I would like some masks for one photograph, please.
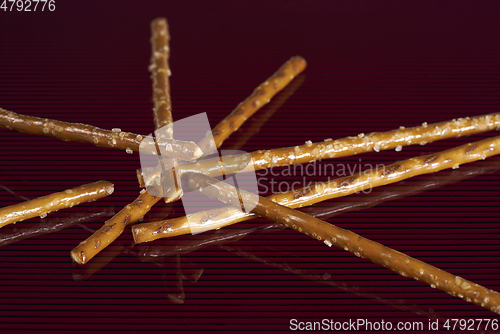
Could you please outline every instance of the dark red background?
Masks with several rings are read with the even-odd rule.
[[[0,107],[16,112],[145,134],[153,131],[150,78],[147,69],[150,55],[149,22],[157,16],[166,16],[170,23],[173,113],[176,120],[206,111],[213,126],[292,55],[301,55],[309,62],[300,87],[242,148],[247,151],[287,146],[347,136],[498,111],[500,80],[500,6],[494,2],[452,1],[243,1],[192,1],[181,4],[176,1],[56,1],[55,12],[0,12]],[[0,330],[78,331],[101,330],[142,332],[148,330],[171,331],[287,331],[292,317],[302,321],[365,319],[372,321],[422,321],[427,324],[429,318],[496,318],[495,314],[347,253],[286,229],[262,230],[270,222],[261,220],[235,225],[231,229],[257,228],[256,232],[222,246],[211,245],[194,250],[185,246],[217,234],[210,233],[158,241],[141,247],[135,246],[128,230],[110,247],[110,251],[83,268],[72,263],[68,252],[107,219],[112,215],[0,247]],[[326,220],[495,290],[500,291],[498,205],[500,159],[493,159],[426,177],[419,177],[402,184],[315,206],[318,210],[367,200],[368,196],[402,195],[364,210],[344,213]],[[140,166],[138,156],[118,151],[0,129],[0,207],[22,201],[17,195],[35,197],[102,179],[115,183],[115,193],[106,199],[49,215],[44,224],[53,224],[53,219],[102,210],[118,211],[139,194],[134,170]],[[462,138],[388,152],[366,154],[329,163],[368,164],[385,163],[437,151],[494,135],[490,133],[470,138]],[[183,215],[180,203],[156,205],[143,221]],[[39,225],[40,218],[2,228],[0,238]],[[230,148],[259,121],[251,120],[222,147]],[[171,251],[178,250],[152,262],[145,254]],[[186,279],[179,280],[178,262]],[[278,180],[302,180],[302,175]],[[462,178],[467,179],[450,183],[449,177]],[[267,106],[255,116],[266,116]],[[196,282],[189,279],[204,270]],[[435,188],[420,193],[433,183]]]

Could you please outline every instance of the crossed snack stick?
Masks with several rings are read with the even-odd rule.
[[[254,213],[279,222],[331,245],[335,245],[388,267],[403,275],[415,278],[500,314],[500,299],[497,293],[455,276],[350,232],[292,210],[273,202],[298,207],[334,197],[344,196],[367,187],[383,185],[394,182],[416,175],[433,172],[447,168],[456,168],[463,163],[475,161],[500,153],[500,139],[496,137],[428,156],[412,159],[385,167],[383,171],[377,171],[358,177],[353,176],[340,179],[332,183],[318,183],[313,187],[289,193],[272,195],[271,200],[260,198]],[[168,128],[149,149],[153,155],[163,148],[173,147],[159,160],[161,164],[175,163],[176,158],[188,160],[197,159],[213,145],[217,148],[253,114],[265,104],[305,68],[306,64],[302,57],[294,57],[287,62],[272,76],[261,85],[227,117],[212,130],[213,142],[206,139],[197,144],[173,140],[169,77],[170,71],[168,64],[169,48],[169,35],[165,18],[152,21],[152,55],[150,68],[153,82],[154,120],[156,129]],[[407,129],[403,127],[389,132],[364,134],[335,141],[328,139],[320,143],[307,142],[303,145],[287,148],[254,152],[250,154],[254,168],[258,169],[304,163],[322,159],[353,155],[358,153],[391,149],[398,151],[405,145],[422,144],[438,140],[490,131],[500,127],[500,113],[455,120]],[[20,131],[52,136],[64,140],[84,141],[100,146],[119,148],[131,153],[145,146],[143,136],[122,132],[119,128],[109,131],[82,124],[75,124],[21,115],[0,109],[0,126]],[[179,182],[173,182],[178,186],[168,188],[173,194],[163,194],[163,188],[155,184],[159,175],[145,181],[141,172],[139,174],[141,185],[150,185],[148,191],[142,190],[137,199],[105,223],[102,228],[75,248],[71,253],[73,260],[83,265],[119,236],[125,228],[142,218],[159,199],[176,200],[180,195]],[[204,175],[215,176],[239,171],[241,163],[249,163],[244,156],[228,157],[226,165],[222,166],[219,159],[209,159],[177,166],[174,181],[184,174],[199,173],[191,178],[200,185],[210,183]],[[216,222],[221,216],[202,212],[197,214],[202,223],[211,222],[216,228],[249,218],[248,214],[224,208],[224,223]],[[158,228],[151,230],[150,237],[142,241],[150,241],[167,231],[175,235],[187,233],[174,224],[161,222]],[[76,204],[59,194],[44,202],[44,214],[50,212],[49,208],[63,209],[65,203]],[[135,241],[140,232],[148,227],[143,224],[133,227]],[[25,209],[19,208],[18,220],[30,218]],[[36,202],[23,203],[31,208],[36,207]],[[13,213],[17,208],[7,207],[5,212]],[[224,193],[232,189],[220,188]]]

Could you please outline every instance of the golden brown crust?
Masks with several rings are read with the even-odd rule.
[[[255,170],[274,167],[301,164],[324,159],[343,157],[373,151],[399,149],[403,146],[428,143],[439,140],[476,134],[500,128],[500,112],[481,116],[469,117],[427,125],[425,122],[422,126],[400,129],[384,132],[373,132],[365,135],[361,133],[357,136],[333,140],[328,139],[323,142],[315,143],[308,141],[303,145],[292,147],[250,152]],[[192,162],[179,165],[179,170],[181,174],[188,172],[199,173],[211,176],[217,176],[222,175],[222,170],[218,163],[220,159],[208,159],[196,163]],[[225,174],[231,174],[238,164],[237,160],[239,156],[234,156],[234,164],[228,156],[225,161]]]
[[[242,102],[225,118],[214,127],[212,131],[213,139],[218,149],[226,139],[234,132],[238,130],[247,119],[271,100],[274,96],[286,86],[299,74],[306,68],[307,64],[304,58],[300,56],[294,56],[283,64],[274,74],[256,88],[251,95]],[[205,140],[199,143],[200,148],[204,151],[209,150],[210,143]]]
[[[142,152],[152,154],[156,154],[156,150],[154,142],[148,143],[147,137],[127,132],[124,132],[117,128],[112,130],[106,130],[90,125],[79,123],[72,123],[48,119],[44,119],[32,116],[22,115],[0,108],[0,127],[27,133],[54,137],[64,141],[75,141],[89,143],[100,147],[115,148],[127,151],[127,153]],[[167,138],[163,138],[157,143],[162,149],[162,155],[185,160],[191,160],[199,158],[203,153],[197,145],[191,141],[179,141]]]
[[[151,23],[151,41],[152,52],[150,68],[151,74],[153,93],[153,118],[156,131],[155,133],[157,138],[173,138],[173,128],[172,105],[170,93],[170,86],[169,77],[171,73],[169,66],[169,58],[170,52],[169,45],[170,37],[167,20],[164,18],[156,18]],[[172,202],[178,199],[182,196],[182,188],[178,187],[180,183],[180,176],[177,172],[177,168],[178,162],[174,159],[166,159],[164,158],[159,160],[159,166],[169,179],[165,180],[164,193],[164,198],[165,202]],[[197,152],[198,157],[203,156],[203,152],[200,148]],[[149,182],[157,182],[153,178]],[[160,182],[162,176],[158,175]],[[137,176],[142,178],[142,173]],[[165,155],[160,151],[162,156]],[[143,187],[148,185],[140,185]]]
[[[500,137],[494,137],[426,156],[416,157],[378,168],[371,169],[352,175],[335,179],[327,182],[319,182],[313,186],[275,194],[267,197],[269,200],[291,208],[298,208],[311,205],[326,200],[349,195],[360,191],[393,183],[418,175],[432,173],[445,169],[457,167],[462,164],[480,160],[500,153]],[[136,225],[132,230],[136,243],[149,242],[157,239],[189,233],[194,224],[205,230],[216,229],[242,221],[248,220],[257,217],[253,214],[247,214],[233,207],[210,210],[190,215],[190,219],[183,217]],[[160,229],[164,224],[173,224],[167,229]]]
[[[349,195],[360,191],[393,183],[412,177],[419,175],[431,173],[450,168],[458,168],[460,165],[483,159],[500,153],[500,137],[493,137],[487,139],[472,143],[429,155],[416,157],[405,160],[389,165],[380,165],[359,173],[325,182],[316,183],[313,187],[290,192],[278,193],[269,197],[271,200],[286,206],[295,208],[312,205],[320,201]],[[474,147],[473,152],[469,149]]]
[[[74,261],[79,264],[85,264],[103,249],[109,245],[113,241],[118,238],[127,226],[136,222],[146,214],[150,210],[152,206],[162,198],[162,192],[161,187],[153,187],[147,191],[143,189],[138,197],[110,219],[104,223],[104,225],[90,237],[83,241],[71,251],[71,256]]]
[[[429,125],[425,122],[420,126],[408,128],[401,127],[400,129],[383,132],[373,132],[366,135],[361,134],[336,140],[327,139],[323,142],[313,143],[309,141],[302,145],[292,147],[255,151],[251,153],[254,169],[259,170],[267,168],[307,163],[318,160],[350,156],[367,152],[394,149],[400,149],[404,146],[417,144],[424,145],[431,142],[445,139],[472,135],[488,131],[500,129],[500,113],[494,113],[480,116],[461,118]],[[220,159],[216,158],[179,165],[179,174],[189,173],[200,173],[214,177],[222,175],[222,169],[219,163]],[[242,157],[236,156],[225,158],[225,174],[230,174],[239,169],[238,159]],[[141,169],[137,173],[139,183],[142,188],[146,185]]]
[[[114,185],[106,181],[98,181],[93,183],[87,184],[60,192],[41,197],[11,206],[5,207],[0,209],[0,228],[6,225],[33,218],[38,216],[45,217],[48,213],[71,207],[87,202],[94,201],[112,194],[114,190]]]
[[[168,29],[168,24],[166,18],[156,18],[151,23],[151,39],[150,39],[152,50],[150,69],[153,88],[153,101],[154,105],[153,112],[153,116],[155,128],[159,129],[165,126],[173,124],[172,111],[172,106],[170,94],[170,88],[169,77],[171,73],[169,66],[169,53],[170,55],[169,45],[170,37]],[[173,138],[171,133],[168,138]]]
[[[500,297],[499,293],[447,272],[376,242],[363,237],[348,230],[343,229],[302,212],[285,207],[260,196],[258,203],[252,212],[269,219],[281,223],[290,228],[323,242],[329,246],[336,246],[352,253],[359,257],[363,257],[394,271],[405,277],[413,278],[455,296],[500,314]],[[230,201],[226,201],[226,197],[219,195],[234,191],[234,187],[210,178],[201,174],[195,174],[189,180],[194,189],[198,189],[207,196],[218,199],[229,205]],[[255,195],[241,191],[242,197]]]

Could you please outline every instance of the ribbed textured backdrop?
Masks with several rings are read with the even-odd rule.
[[[434,122],[498,111],[500,80],[500,5],[495,2],[449,1],[244,1],[193,1],[182,4],[176,1],[56,1],[55,12],[0,12],[0,107],[20,113],[123,130],[146,135],[153,131],[151,104],[149,21],[163,15],[170,23],[173,114],[175,121],[205,111],[214,126],[292,55],[301,55],[309,62],[306,71],[292,83],[293,93],[287,100],[284,93],[275,98],[283,104],[274,112],[273,105],[263,108],[222,146],[250,151],[290,146],[315,141]],[[497,318],[496,314],[352,255],[262,219],[237,224],[227,229],[134,246],[129,230],[87,266],[72,264],[69,251],[101,226],[106,219],[136,198],[139,189],[134,172],[141,164],[136,154],[0,129],[0,207],[102,179],[115,183],[115,194],[102,200],[0,229],[0,331],[152,331],[288,331],[290,318],[306,321],[361,319],[390,322],[458,318]],[[347,198],[328,201],[306,211],[326,214],[326,220],[492,289],[500,291],[499,203],[500,158],[492,158],[454,170],[421,177]],[[434,152],[495,135],[487,134],[389,151],[327,161],[338,168],[391,162]],[[143,222],[184,215],[180,202],[156,205],[145,217]],[[261,183],[270,190],[271,182],[317,181],[338,175],[319,175],[320,163],[315,175],[261,176]],[[51,226],[53,234],[29,234]],[[13,240],[22,235],[32,237]]]

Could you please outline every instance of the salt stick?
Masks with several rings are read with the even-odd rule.
[[[360,191],[401,181],[414,176],[431,173],[450,168],[457,168],[462,164],[480,160],[500,153],[500,137],[493,137],[480,141],[471,143],[433,154],[411,158],[377,169],[370,169],[361,173],[339,178],[325,182],[319,182],[313,186],[285,192],[274,194],[266,198],[272,201],[291,208],[298,208],[335,198],[346,196]],[[199,231],[204,230],[218,229],[239,222],[255,218],[256,214],[249,214],[232,207],[225,207],[196,213],[186,216],[161,221],[139,224],[133,227],[132,232],[136,243],[147,242],[162,238],[192,233],[192,227]]]
[[[169,66],[169,61],[170,50],[169,45],[170,37],[167,20],[164,18],[156,18],[151,23],[151,40],[152,54],[150,67],[153,92],[153,118],[155,126],[155,137],[161,139],[166,138],[173,139],[173,127],[172,106],[169,77],[171,73]],[[163,173],[158,180],[163,183],[163,192],[165,202],[172,202],[181,198],[183,194],[182,189],[179,185],[181,184],[180,176],[177,172],[178,163],[176,159],[166,158],[160,158],[158,167]],[[160,147],[159,155],[164,156],[163,152]],[[201,157],[202,153],[201,148],[198,152]],[[159,176],[159,172],[154,174]]]
[[[87,184],[60,192],[41,197],[11,206],[5,207],[0,209],[0,228],[7,225],[39,216],[43,218],[47,216],[48,213],[57,211],[61,209],[70,208],[82,203],[94,201],[112,194],[114,191],[114,185],[106,181],[98,181],[93,183]]]
[[[319,160],[343,157],[374,151],[394,149],[400,150],[404,146],[417,144],[424,145],[431,142],[457,137],[468,136],[493,130],[500,129],[500,112],[479,116],[454,119],[450,121],[431,124],[424,123],[420,126],[408,128],[402,127],[395,130],[384,132],[375,132],[333,140],[327,139],[323,142],[312,143],[308,141],[303,145],[291,147],[257,151],[250,153],[255,170],[307,163]],[[200,173],[214,177],[219,176],[223,173],[227,175],[239,170],[243,157],[236,154],[236,156],[225,156],[224,161],[224,170],[220,164],[220,159],[211,159],[195,162],[191,162],[179,165],[178,172],[182,174],[187,172]],[[141,170],[137,170],[137,176],[141,187],[146,186]]]
[[[200,148],[204,151],[211,151],[212,137],[216,147],[219,148],[222,144],[231,134],[239,129],[245,121],[266,104],[280,91],[285,87],[299,74],[306,68],[307,64],[304,58],[300,56],[295,56],[286,62],[270,77],[256,88],[251,95],[242,102],[225,118],[212,129],[212,136],[206,138],[199,143]]]
[[[271,220],[281,223],[286,226],[325,243],[328,247],[336,246],[394,271],[405,277],[413,278],[455,296],[466,300],[496,313],[500,314],[500,293],[459,277],[376,242],[363,237],[348,230],[343,229],[302,212],[285,207],[263,197],[259,197],[258,202],[252,212]],[[235,187],[211,178],[201,174],[191,174],[189,182],[192,189],[197,189],[204,194],[212,198],[220,200],[227,204],[232,204],[226,195],[238,191]],[[251,198],[257,196],[239,189],[241,198]]]
[[[255,170],[275,167],[308,163],[318,160],[350,156],[367,152],[393,149],[400,150],[404,146],[418,144],[423,145],[434,141],[476,134],[497,129],[500,129],[500,113],[479,116],[462,118],[449,121],[431,124],[424,123],[420,126],[408,128],[400,127],[400,129],[384,132],[374,132],[335,140],[327,139],[323,142],[314,143],[308,141],[303,145],[292,147],[257,151],[250,153]],[[224,157],[224,169],[220,164],[218,158],[195,162],[191,162],[179,165],[179,170],[181,174],[188,172],[195,173],[200,173],[214,177],[224,174],[228,175],[239,169],[242,157],[237,155]]]
[[[156,130],[165,126],[169,126],[173,125],[172,111],[172,104],[170,94],[170,88],[169,77],[171,73],[169,66],[169,57],[170,51],[169,47],[170,35],[168,29],[168,24],[166,18],[156,18],[151,23],[151,41],[152,53],[149,70],[151,71],[151,76],[153,88],[153,101],[154,105],[153,112],[153,117]],[[170,127],[170,136],[167,138],[173,138]]]
[[[0,127],[27,133],[54,137],[64,141],[75,141],[89,143],[99,147],[116,148],[124,150],[128,153],[138,152],[155,155],[157,154],[156,147],[155,142],[140,135],[122,131],[118,128],[110,130],[106,130],[93,126],[80,123],[72,123],[48,119],[44,119],[32,116],[22,115],[0,108]],[[203,153],[199,147],[193,141],[182,141],[166,138],[162,138],[156,142],[161,150],[162,156],[186,160],[191,160],[199,158]]]
[[[119,212],[110,219],[104,223],[102,227],[87,239],[83,241],[71,251],[71,256],[74,261],[79,264],[84,264],[86,263],[120,236],[126,227],[136,222],[144,216],[151,208],[155,204],[162,198],[162,191],[161,187],[153,187],[147,191],[143,189],[138,196],[132,203],[127,205]]]

